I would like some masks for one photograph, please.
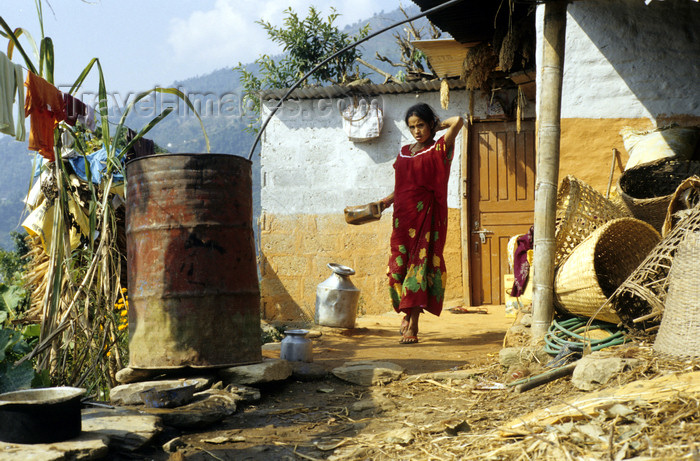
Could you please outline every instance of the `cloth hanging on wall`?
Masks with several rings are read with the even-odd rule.
[[[51,162],[55,160],[54,147],[54,130],[58,123],[66,118],[64,101],[62,93],[47,81],[31,72],[27,72],[25,84],[27,91],[25,102],[25,116],[30,116],[29,149],[37,151]]]
[[[350,141],[357,142],[364,142],[379,137],[383,126],[383,111],[377,104],[377,100],[372,100],[369,105],[363,98],[359,103],[354,103],[341,112],[343,128]]]
[[[0,132],[14,137],[19,141],[24,141],[26,136],[25,127],[25,116],[23,103],[25,99],[23,82],[24,80],[22,67],[18,64],[14,64],[4,53],[0,52]],[[17,116],[16,125],[12,115],[15,99],[17,102]]]

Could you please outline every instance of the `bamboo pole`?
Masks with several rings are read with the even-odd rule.
[[[539,100],[540,107],[538,124],[537,175],[535,195],[533,277],[533,311],[532,340],[537,343],[544,337],[552,319],[553,309],[553,283],[554,279],[556,202],[559,166],[561,101],[565,44],[567,0],[557,0],[546,3],[544,13],[543,40],[543,59]]]

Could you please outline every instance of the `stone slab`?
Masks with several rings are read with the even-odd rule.
[[[109,438],[109,447],[121,451],[135,451],[147,444],[163,430],[161,419],[156,416],[144,414],[134,410],[120,408],[110,409],[97,409],[90,408],[82,410],[82,428],[83,432],[93,433],[104,436]]]
[[[597,389],[609,382],[616,375],[639,364],[640,360],[636,359],[608,356],[604,351],[599,351],[583,357],[578,362],[572,376],[572,383],[577,389],[588,391]]]
[[[76,461],[105,459],[109,452],[109,437],[95,433],[83,432],[79,437],[66,441],[48,444],[19,444],[0,442],[0,461],[53,461],[76,460]]]
[[[292,367],[288,361],[280,359],[264,359],[263,362],[256,364],[232,367],[226,368],[219,370],[219,377],[227,384],[237,384],[249,386],[255,386],[288,379],[292,374]]]
[[[150,389],[163,390],[183,385],[186,383],[196,383],[195,391],[202,391],[210,387],[213,381],[211,377],[193,377],[188,378],[164,380],[144,381],[118,385],[111,389],[110,394],[110,401],[116,405],[139,405],[144,404],[139,393]]]

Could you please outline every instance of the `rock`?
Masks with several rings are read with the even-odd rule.
[[[109,452],[109,440],[106,436],[95,433],[83,432],[79,437],[65,441],[47,444],[17,444],[0,442],[0,461],[8,461],[27,460],[38,461],[71,460],[88,460],[103,459],[107,457]]]
[[[365,386],[369,386],[387,383],[399,379],[405,370],[400,366],[391,362],[373,361],[358,361],[356,362],[347,362],[340,367],[333,369],[332,372],[336,377],[349,382]]]
[[[520,320],[520,324],[525,327],[531,327],[532,323],[532,314],[528,313],[524,314]]]
[[[289,362],[292,366],[292,377],[301,381],[307,381],[322,380],[328,376],[328,371],[322,366],[316,363],[296,362]]]
[[[288,361],[280,359],[264,359],[262,363],[240,366],[226,368],[219,370],[219,376],[226,384],[254,385],[258,385],[285,380],[291,376],[292,372],[292,366]]]
[[[403,428],[401,429],[395,430],[384,433],[382,438],[384,442],[389,443],[394,443],[404,445],[411,443],[414,439],[414,434],[412,430],[408,428]]]
[[[224,389],[228,392],[235,395],[240,399],[240,403],[245,404],[249,404],[257,402],[261,399],[261,395],[260,390],[255,388],[241,385],[230,384]]]
[[[122,405],[137,405],[144,404],[139,394],[145,390],[154,389],[161,390],[184,385],[186,381],[188,383],[196,383],[195,391],[201,391],[208,388],[212,383],[213,379],[204,377],[195,377],[173,380],[166,380],[146,381],[120,385],[113,388],[110,392],[110,400],[113,404]]]
[[[179,407],[170,409],[162,408],[145,408],[141,411],[145,413],[160,417],[165,425],[181,428],[198,428],[205,427],[220,421],[236,412],[238,399],[237,396],[222,390],[210,390],[195,394],[195,399],[192,403]]]
[[[162,449],[167,453],[173,453],[177,451],[181,448],[183,448],[188,445],[179,437],[177,437],[170,440],[162,445]]]
[[[611,356],[603,351],[599,351],[583,357],[578,362],[572,376],[572,383],[576,388],[586,391],[596,389],[607,383],[612,377],[627,369],[635,367],[639,363],[639,359],[626,358]]]
[[[121,384],[125,384],[142,381],[149,380],[156,376],[160,374],[160,372],[156,370],[139,369],[135,369],[127,367],[118,371],[115,376],[116,380]]]
[[[505,367],[509,367],[515,364],[524,364],[535,363],[544,364],[551,360],[552,357],[541,347],[507,347],[499,350],[499,363]]]
[[[499,363],[505,367],[509,367],[514,364],[517,364],[521,362],[521,357],[523,348],[517,347],[508,347],[500,350],[499,353]]]
[[[262,351],[280,351],[281,349],[281,342],[269,342],[271,343],[266,343],[262,345]]]
[[[375,413],[379,413],[392,410],[396,408],[396,404],[391,400],[383,396],[377,396],[368,398],[354,402],[351,406],[351,410],[354,412],[360,412],[370,410],[374,411]]]
[[[164,429],[159,417],[145,415],[133,410],[121,409],[101,409],[89,408],[82,410],[82,431],[101,435],[109,438],[109,447],[121,451],[135,451],[147,444]]]

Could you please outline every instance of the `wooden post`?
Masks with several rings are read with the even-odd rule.
[[[532,340],[536,343],[543,338],[551,322],[553,313],[553,294],[554,266],[556,246],[554,237],[555,233],[556,204],[559,166],[561,100],[564,60],[567,1],[563,0],[546,2],[544,14],[543,39],[543,58],[539,101],[537,178],[536,182],[534,220],[533,307]]]
[[[471,295],[470,274],[471,270],[469,254],[471,250],[471,232],[469,210],[469,157],[472,125],[467,118],[462,129],[461,166],[460,164],[462,185],[460,218],[461,230],[462,270],[462,299],[464,308],[472,305]]]

